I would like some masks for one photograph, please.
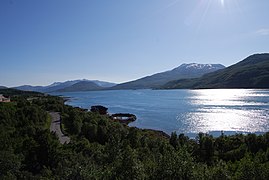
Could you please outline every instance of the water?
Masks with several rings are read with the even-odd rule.
[[[88,109],[93,105],[103,105],[109,108],[109,113],[131,113],[137,115],[137,120],[129,125],[141,128],[161,130],[169,134],[174,131],[192,136],[199,132],[205,132],[218,136],[222,130],[227,134],[242,133],[260,133],[269,131],[269,90],[233,89],[210,89],[208,90],[126,90],[104,91],[75,92],[65,93],[58,93],[53,95],[62,95],[70,98],[67,104]]]

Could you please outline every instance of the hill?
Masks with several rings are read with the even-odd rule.
[[[91,82],[95,84],[95,85],[92,85],[92,87],[96,85],[99,86],[102,88],[108,88],[116,85],[115,83],[105,82],[106,81],[92,80],[88,80],[85,79],[81,80],[74,80],[62,82],[55,82],[50,85],[46,86],[36,86],[26,85],[15,87],[13,88],[25,91],[30,91],[45,92],[49,92],[62,91],[66,88],[70,87],[69,91],[72,89],[76,89],[79,91],[85,91],[82,89],[78,89],[79,85],[80,86],[85,89],[85,86],[83,86],[80,84],[76,85],[75,87],[71,87],[71,86],[75,85],[76,83],[83,82]],[[96,88],[97,87],[93,88],[96,89]],[[88,83],[90,84],[92,83]],[[89,86],[91,85],[87,85]]]
[[[192,63],[190,64],[183,64],[176,68],[172,69],[172,70],[159,73],[148,76],[132,81],[116,85],[116,86],[112,87],[112,89],[145,89],[158,88],[167,82],[179,79],[192,78],[200,77],[205,74],[208,73],[213,72],[217,70],[225,68],[226,67],[220,64],[202,64]]]
[[[189,88],[269,88],[269,53],[265,53],[263,54],[254,54],[239,62],[238,63],[221,70],[211,73],[205,75],[200,78],[190,79],[183,79],[169,82],[162,87],[166,89]]]
[[[45,87],[43,86],[37,86],[25,85],[21,85],[23,86],[13,87],[13,89],[15,89],[23,91],[31,91],[42,92],[46,92],[44,91]]]
[[[0,89],[6,89],[8,88],[4,86],[0,86]]]
[[[5,89],[0,89],[0,94],[3,94],[5,96],[19,96],[24,97],[39,96],[44,96],[44,94],[38,92],[30,91],[25,91],[9,88],[3,88]]]
[[[89,81],[81,81],[79,82],[74,84],[70,86],[66,87],[62,89],[58,89],[57,92],[68,92],[81,91],[85,91],[100,90],[105,88],[103,87],[102,87],[93,82]]]

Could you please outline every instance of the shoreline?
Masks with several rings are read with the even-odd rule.
[[[268,131],[251,131],[229,130],[213,130],[209,131],[201,131],[202,133],[211,135],[214,137],[219,137],[222,133],[226,136],[229,136],[239,134],[247,135],[248,134],[252,134],[261,135],[266,133]],[[80,106],[70,105],[69,102],[77,98],[73,97],[57,94],[57,95],[53,93],[50,95],[57,96],[64,99],[64,103],[75,108],[79,108],[85,110],[87,109]],[[142,128],[144,127],[135,126],[131,125],[134,123],[131,123],[127,126],[130,127],[135,127],[142,130],[148,130],[152,131],[161,132],[163,135],[164,133],[166,137],[171,135],[172,132],[170,133],[169,133],[164,130],[156,129],[148,127]],[[188,132],[172,131],[174,132],[176,132],[178,134],[184,134],[184,135],[189,137],[190,138],[195,138],[201,132]],[[262,128],[261,130],[263,130]]]

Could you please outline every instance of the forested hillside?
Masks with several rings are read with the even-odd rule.
[[[113,121],[106,116],[101,115],[65,105],[62,98],[36,93],[8,90],[1,90],[0,94],[11,96],[12,103],[0,103],[0,179],[125,179],[248,179],[269,179],[269,133],[260,136],[253,134],[228,136],[222,135],[217,138],[201,133],[197,135],[196,139],[190,139],[182,134],[178,135],[174,133],[168,138],[157,132],[129,127]],[[56,136],[49,131],[50,119],[48,114],[51,110],[62,113],[62,130],[71,137],[71,143],[61,145]]]

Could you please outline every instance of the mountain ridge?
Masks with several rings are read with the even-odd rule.
[[[136,80],[119,84],[96,80],[89,80],[85,79],[77,80],[70,80],[63,82],[55,82],[47,86],[36,86],[26,85],[15,87],[14,88],[19,90],[30,91],[34,91],[46,93],[47,92],[61,92],[80,91],[103,90],[131,89],[151,89],[158,88],[164,84],[172,80],[175,80],[179,78],[188,78],[199,77],[207,73],[215,71],[224,68],[225,66],[218,64],[210,64],[188,63],[184,63],[179,66],[170,70],[143,77]]]
[[[206,64],[190,63],[188,64],[184,63],[177,67],[170,70],[158,73],[148,76],[143,77],[136,80],[123,83],[117,85],[109,89],[114,89],[112,90],[119,89],[152,89],[157,88],[170,81],[178,79],[191,78],[199,77],[207,73],[222,69],[226,67],[220,64]]]
[[[78,82],[70,86],[57,90],[56,92],[67,92],[84,91],[88,91],[101,90],[105,88],[105,87],[100,86],[94,82],[90,81],[82,81]]]
[[[224,69],[214,72],[206,74],[200,78],[190,79],[182,79],[168,82],[161,88],[168,89],[189,89],[212,88],[269,88],[269,53],[264,53],[260,54],[255,54],[251,55],[235,64],[228,67]]]
[[[25,85],[16,87],[12,87],[15,89],[27,91],[33,91],[42,92],[44,93],[49,92],[64,91],[64,89],[74,85],[80,82],[91,82],[102,88],[106,88],[111,87],[117,84],[109,82],[104,81],[94,80],[81,79],[83,80],[70,80],[62,82],[55,82],[47,86],[37,86]],[[96,89],[93,84],[94,89]],[[78,84],[77,86],[79,86]]]

